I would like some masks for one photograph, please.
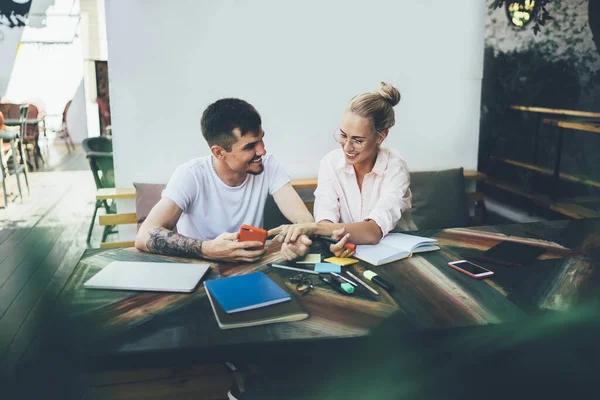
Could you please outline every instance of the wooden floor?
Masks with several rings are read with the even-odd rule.
[[[85,155],[80,146],[70,154],[62,143],[45,145],[41,143],[45,163],[38,171],[30,173],[30,195],[25,194],[22,202],[18,195],[15,176],[8,177],[10,200],[8,206],[0,209],[0,400],[32,398],[91,399],[224,399],[232,379],[222,364],[201,366],[182,371],[162,370],[115,371],[91,376],[81,374],[59,351],[49,346],[43,328],[48,323],[47,316],[59,293],[86,248],[99,248],[103,229],[96,223],[90,243],[85,242],[95,202],[95,184]]]
[[[9,193],[13,192],[8,206],[0,210],[0,398],[6,398],[7,388],[15,388],[15,367],[26,352],[35,347],[44,313],[45,307],[53,302],[84,250],[89,247],[99,247],[101,228],[96,226],[90,245],[85,242],[94,207],[95,185],[82,149],[78,147],[74,152],[68,153],[62,144],[42,147],[46,162],[39,172],[30,172],[30,195],[25,194],[22,203],[17,193],[14,176],[9,177]]]

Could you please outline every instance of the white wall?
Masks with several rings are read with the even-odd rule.
[[[16,28],[10,28],[4,25],[0,25],[0,31],[2,38],[0,42],[0,99],[5,96],[13,68],[14,61],[16,57],[18,46],[22,36],[24,29],[23,27]]]
[[[69,133],[74,143],[80,143],[89,136],[88,129],[85,94],[84,81],[82,80],[73,97],[71,105],[68,110],[66,122]]]
[[[481,0],[375,0],[359,2],[306,0],[301,2],[232,0],[210,1],[106,0],[106,10],[112,118],[117,186],[131,186],[133,181],[166,182],[176,166],[193,157],[210,154],[199,128],[200,115],[207,105],[222,97],[240,97],[255,105],[263,117],[268,152],[276,154],[292,177],[316,177],[320,158],[336,146],[331,135],[348,100],[357,93],[375,89],[382,79],[401,89],[402,101],[396,108],[397,122],[386,142],[404,156],[411,170],[429,170],[462,166],[475,170],[477,161],[480,95],[483,60],[484,21],[486,2]]]

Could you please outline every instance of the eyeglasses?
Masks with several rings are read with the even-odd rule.
[[[344,146],[348,140],[348,136],[338,127],[334,132],[333,137],[340,145]],[[362,150],[369,141],[369,140],[362,138],[351,138],[350,141],[352,147],[357,150]],[[377,131],[376,133],[382,133]]]
[[[296,283],[296,290],[302,294],[304,296],[310,292],[314,288],[312,280],[307,276],[303,274],[299,274],[289,279],[291,283]]]

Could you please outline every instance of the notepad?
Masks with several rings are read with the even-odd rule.
[[[228,329],[245,327],[284,322],[298,321],[307,318],[309,315],[295,295],[289,292],[281,279],[274,275],[272,278],[274,282],[289,294],[292,300],[265,307],[260,308],[238,313],[226,313],[220,306],[218,302],[214,301],[209,292],[207,289],[207,295],[216,318],[218,324],[221,329]]]
[[[357,261],[359,260],[352,258],[351,258],[329,257],[323,261],[330,263],[337,264],[341,266],[344,266],[351,265],[359,262]]]
[[[206,281],[204,285],[211,295],[219,304],[226,313],[235,313],[268,306],[291,300],[290,295],[265,274],[260,272],[250,274]]]
[[[408,257],[413,253],[425,252],[428,251],[439,250],[436,239],[422,237],[399,233],[392,233],[383,238],[377,245],[358,245],[354,256],[373,265],[380,265],[388,263]]]
[[[315,264],[315,266],[314,271],[320,273],[328,273],[332,272],[339,273],[341,272],[341,266],[337,264],[327,263],[317,263],[319,264]]]

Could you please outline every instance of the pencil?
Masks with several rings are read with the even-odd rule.
[[[347,274],[363,286],[370,291],[376,295],[379,295],[379,293],[364,282],[357,277],[352,274],[351,272],[347,271],[346,272]]]

